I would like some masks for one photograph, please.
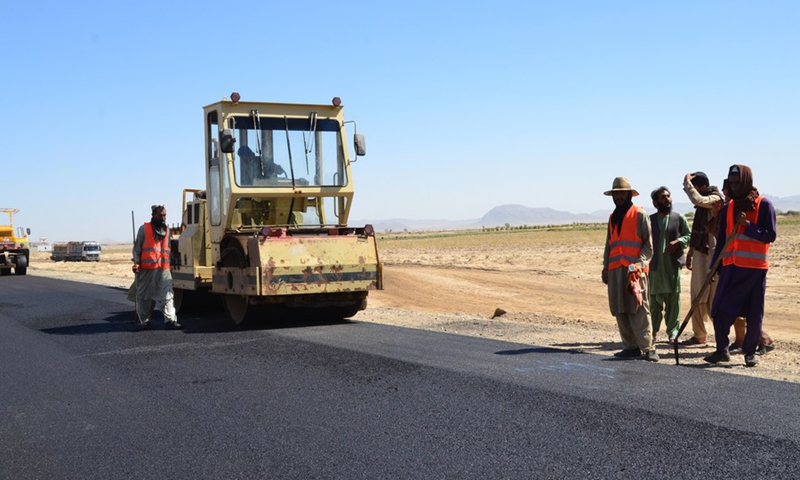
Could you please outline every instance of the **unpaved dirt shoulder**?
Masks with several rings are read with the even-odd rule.
[[[615,320],[607,312],[605,289],[573,282],[572,285],[589,290],[578,298],[567,289],[556,289],[546,286],[553,281],[533,275],[523,282],[492,272],[474,271],[469,269],[404,266],[385,266],[386,290],[370,293],[370,308],[355,316],[354,320],[365,321],[441,332],[496,339],[522,344],[550,347],[606,356],[610,356],[621,347]],[[713,336],[707,347],[686,347],[679,350],[681,365],[709,368],[717,371],[800,383],[800,344],[782,339],[780,331],[773,331],[778,349],[760,358],[761,362],[757,368],[745,368],[742,356],[733,356],[731,364],[711,367],[701,359],[714,351]],[[674,350],[670,345],[660,342],[656,345],[663,364],[675,365]],[[505,314],[492,318],[497,308],[505,310]],[[569,317],[559,312],[571,312]],[[508,278],[500,282],[496,278]]]
[[[355,320],[503,340],[522,344],[552,347],[608,356],[621,347],[615,321],[608,312],[606,288],[599,280],[598,257],[603,254],[597,243],[593,241],[567,246],[557,243],[536,245],[528,248],[519,245],[501,246],[487,245],[465,248],[434,248],[429,251],[383,248],[385,290],[370,293],[368,309],[356,315]],[[790,238],[778,252],[776,266],[770,271],[765,325],[776,340],[778,349],[762,358],[758,367],[747,369],[739,356],[727,367],[705,367],[702,357],[713,351],[713,343],[706,347],[681,349],[681,363],[727,372],[800,383],[800,350],[799,337],[800,293],[797,270],[797,257],[800,245]],[[33,253],[29,274],[124,288],[128,288],[134,279],[130,267],[131,245],[105,246],[101,262],[52,262],[44,251]],[[663,363],[674,365],[671,347],[659,343],[658,348]],[[682,276],[684,313],[688,306],[689,271]],[[508,313],[492,319],[498,307]]]
[[[549,315],[525,314],[509,314],[495,318],[472,314],[427,313],[384,307],[375,307],[359,313],[354,320],[448,333],[494,339],[527,345],[542,346],[610,357],[613,353],[621,348],[618,332],[615,325],[565,318]],[[759,358],[761,362],[756,368],[745,368],[742,356],[734,356],[731,363],[712,367],[701,359],[714,351],[713,342],[705,347],[687,347],[679,349],[680,365],[707,368],[720,372],[738,374],[781,381],[800,383],[800,347],[795,342],[777,342],[778,348],[767,355]],[[672,346],[659,341],[657,348],[662,364],[675,365],[674,351]]]

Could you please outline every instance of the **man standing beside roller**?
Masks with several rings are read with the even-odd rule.
[[[151,221],[146,223],[139,228],[133,247],[133,263],[132,270],[135,275],[134,287],[135,291],[136,311],[140,329],[150,329],[153,310],[160,310],[163,314],[166,328],[179,329],[183,327],[178,323],[173,300],[174,295],[170,265],[170,239],[169,228],[166,223],[167,210],[163,205],[153,205],[151,209],[152,215]]]

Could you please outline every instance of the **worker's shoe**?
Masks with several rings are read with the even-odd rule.
[[[748,367],[754,367],[758,364],[758,360],[754,354],[745,354],[744,358],[745,360],[745,366]]]
[[[654,362],[658,362],[660,358],[656,351],[657,350],[648,350],[648,351],[644,353],[644,359],[648,361]]]
[[[756,355],[764,355],[774,350],[775,348],[774,342],[773,344],[765,345],[760,345],[756,351]]]
[[[167,329],[181,329],[184,327],[176,321],[172,321],[170,322],[166,322],[165,327]]]
[[[729,353],[732,354],[741,354],[743,353],[742,346],[740,345],[731,344],[729,348]]]
[[[145,321],[147,322],[142,322],[138,324],[138,328],[140,331],[143,330],[149,330],[153,327],[152,326],[150,321]]]
[[[701,340],[694,336],[681,342],[680,343],[681,346],[704,346],[708,343],[706,339]]]
[[[715,351],[715,352],[703,358],[703,360],[708,363],[715,364],[723,362],[730,362],[730,355],[725,351]]]
[[[618,358],[633,358],[641,356],[643,354],[639,348],[631,348],[629,349],[624,349],[620,351],[615,353],[614,356]]]

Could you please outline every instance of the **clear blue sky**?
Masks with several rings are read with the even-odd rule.
[[[644,194],[662,184],[671,188],[677,201],[686,201],[680,189],[684,173],[703,169],[718,185],[733,162],[751,165],[760,192],[776,196],[800,195],[797,180],[800,176],[800,1],[623,1],[361,2],[215,2],[203,1],[69,2],[1,2],[0,86],[3,93],[1,206],[21,209],[14,223],[31,228],[33,238],[130,241],[132,209],[138,224],[148,219],[150,204],[166,203],[171,222],[178,222],[182,188],[204,188],[202,107],[238,90],[245,100],[322,103],[340,95],[347,115],[367,137],[368,155],[354,164],[354,219],[473,219],[502,204],[548,207],[577,213],[613,208],[611,200],[603,195],[616,175],[624,175]]]

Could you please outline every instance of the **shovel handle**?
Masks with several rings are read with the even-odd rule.
[[[730,243],[737,233],[738,227],[742,222],[737,219],[736,223],[731,234],[727,237],[720,254],[716,259],[710,270],[709,276],[699,292],[692,300],[690,308],[676,335],[676,340],[674,346],[674,352],[676,365],[679,365],[678,343],[677,340],[685,329],[691,317],[696,309],[700,299],[713,281],[718,267],[722,260],[723,255]]]

